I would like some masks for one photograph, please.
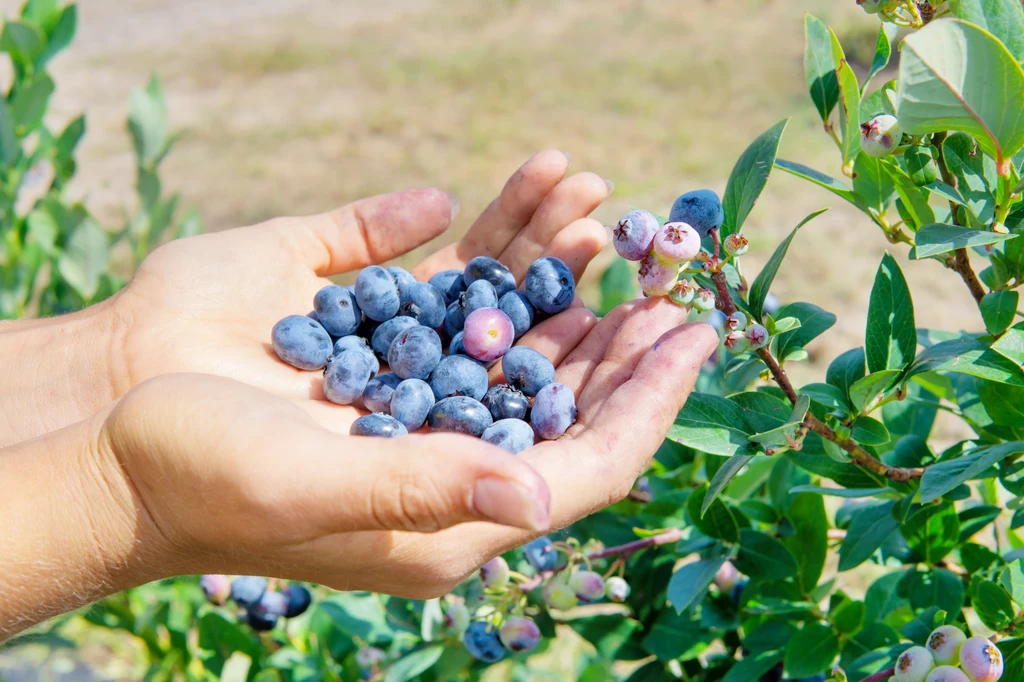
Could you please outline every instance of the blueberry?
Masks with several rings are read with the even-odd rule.
[[[492,588],[503,588],[510,582],[510,570],[507,562],[500,555],[484,564],[480,569],[480,578],[485,587]]]
[[[200,586],[207,600],[216,605],[223,605],[231,594],[231,582],[226,576],[218,574],[209,574],[201,576],[200,581]]]
[[[470,612],[464,603],[451,603],[448,607],[444,614],[444,623],[446,627],[460,633],[464,632],[469,626],[471,619]]]
[[[577,415],[577,410],[573,393],[568,386],[558,383],[552,383],[541,389],[535,397],[531,411],[531,423],[537,436],[542,439],[553,440],[559,438],[575,422]]]
[[[324,372],[323,391],[328,400],[337,404],[350,404],[360,397],[372,375],[376,359],[371,357],[368,353],[356,350],[347,350],[337,355],[332,357]]]
[[[276,615],[263,613],[256,610],[249,610],[246,615],[246,621],[255,631],[270,631],[276,626],[278,618]]]
[[[361,323],[355,334],[366,339],[371,340],[374,333],[381,323],[369,318],[364,315]]]
[[[393,417],[405,426],[408,431],[412,432],[422,428],[431,408],[435,403],[435,398],[432,390],[427,383],[419,379],[408,379],[401,382],[395,389],[391,399],[390,411]]]
[[[333,355],[336,356],[347,350],[351,350],[364,353],[371,362],[371,376],[376,375],[380,369],[380,364],[373,352],[368,341],[364,337],[353,335],[338,338],[334,345]]]
[[[362,318],[361,312],[353,294],[346,288],[336,285],[329,285],[319,290],[314,298],[314,309],[320,322],[331,335],[337,337],[353,334],[359,326]]]
[[[482,399],[487,391],[489,383],[487,370],[477,362],[465,355],[451,355],[441,359],[430,378],[429,383],[436,399],[440,400],[454,396],[467,396],[476,400]]]
[[[932,655],[937,664],[944,665],[959,665],[959,653],[961,645],[968,639],[962,630],[952,625],[943,625],[932,631],[926,643],[926,647]]]
[[[665,262],[679,264],[690,262],[701,250],[701,238],[694,229],[687,224],[679,222],[675,223],[670,222],[665,224],[656,234],[653,244],[654,253]]]
[[[287,599],[287,609],[284,615],[288,618],[297,617],[306,611],[311,603],[312,597],[310,592],[305,586],[292,584],[283,588],[283,592]]]
[[[380,357],[386,360],[391,346],[395,338],[401,333],[416,326],[420,326],[418,321],[412,317],[400,316],[386,321],[380,324],[374,332],[371,338],[371,344],[373,351]]]
[[[554,257],[545,257],[535,261],[527,271],[524,288],[530,301],[537,310],[547,314],[556,314],[569,308],[575,298],[575,282],[572,272],[564,262]]]
[[[515,277],[510,270],[496,259],[485,256],[478,256],[469,261],[464,272],[464,280],[467,286],[478,280],[485,280],[493,285],[499,298],[516,287]]]
[[[505,294],[499,299],[498,308],[510,318],[514,328],[514,339],[517,340],[534,325],[535,310],[524,291],[516,290]]]
[[[259,601],[250,608],[250,611],[256,612],[262,615],[267,615],[277,617],[284,616],[288,609],[288,601],[286,596],[279,592],[265,591]]]
[[[547,536],[542,536],[525,545],[522,549],[526,560],[533,568],[536,572],[541,572],[553,570],[559,563],[560,553],[555,549],[551,540]]]
[[[948,665],[941,665],[932,669],[924,682],[972,682],[971,678],[960,669],[956,667]],[[993,680],[999,678],[979,678],[985,680]],[[825,680],[823,675],[820,680]],[[816,677],[814,682],[817,682]]]
[[[893,153],[902,140],[902,132],[895,116],[883,114],[861,124],[861,133],[860,137],[861,149],[870,156],[877,158],[882,158]]]
[[[247,607],[255,604],[261,599],[267,588],[267,579],[262,577],[254,576],[241,576],[234,579],[231,584],[230,591],[230,598],[241,606]]]
[[[446,306],[456,300],[459,294],[464,288],[464,281],[460,288],[456,291],[454,296],[449,297],[449,291],[457,280],[462,280],[462,270],[451,269],[439,272],[435,274],[430,278],[428,283],[432,286],[444,297]]]
[[[739,605],[741,601],[743,592],[749,581],[747,578],[738,579],[729,592],[730,599],[734,604]]]
[[[713,579],[716,586],[724,593],[730,592],[737,583],[741,581],[742,576],[731,561],[726,561],[718,569]]]
[[[492,424],[493,420],[488,410],[479,401],[467,396],[455,396],[440,400],[432,407],[428,415],[428,422],[431,430],[462,433],[478,437]]]
[[[435,329],[443,324],[446,313],[446,307],[443,296],[430,284],[421,282],[413,282],[402,291],[399,315],[406,316],[418,320],[421,325]]]
[[[458,331],[452,338],[449,344],[448,355],[467,355],[463,340],[464,338],[464,331]]]
[[[306,370],[316,370],[325,366],[332,349],[331,337],[321,324],[309,317],[298,315],[291,315],[274,324],[271,334],[273,347],[280,359],[296,368]]]
[[[416,279],[407,269],[397,266],[392,266],[385,268],[395,283],[401,299],[408,287],[417,283]]]
[[[514,455],[534,446],[534,431],[527,422],[517,419],[500,419],[485,429],[481,436],[483,440],[498,446]]]
[[[494,286],[485,280],[478,280],[467,286],[466,291],[461,294],[459,298],[459,305],[464,317],[467,317],[476,310],[486,308],[496,308],[498,304],[498,297]]]
[[[514,339],[514,329],[511,321],[507,315],[497,308],[482,308],[474,311],[467,316],[464,326],[462,342],[467,354],[475,359],[485,362],[490,362],[502,357],[511,346]]]
[[[595,602],[603,597],[605,592],[605,583],[603,577],[599,574],[593,571],[585,570],[578,570],[568,579],[568,585],[574,592],[579,599],[585,603]]]
[[[407,435],[408,431],[402,424],[390,415],[379,413],[372,413],[358,418],[351,424],[349,435],[356,436],[366,436],[390,438]]]
[[[555,381],[555,370],[551,361],[541,353],[531,348],[524,346],[517,346],[509,349],[502,359],[502,367],[507,383],[528,396],[536,396],[544,386],[551,384]]]
[[[445,298],[449,303],[458,301],[462,293],[466,291],[467,285],[463,275],[461,274],[453,280],[445,293]]]
[[[451,303],[447,308],[444,323],[445,330],[449,337],[454,337],[457,333],[463,329],[465,321],[465,315],[459,301]]]
[[[548,607],[555,610],[568,610],[577,606],[579,599],[563,577],[557,577],[547,581],[542,590],[542,595]]]
[[[982,636],[975,636],[966,640],[960,648],[960,666],[972,682],[994,682],[1000,679],[1004,671],[1004,662],[1002,653],[998,647],[986,638]]]
[[[923,647],[913,646],[902,652],[896,661],[893,678],[898,682],[923,682],[934,666],[934,661],[929,651]]]
[[[605,588],[605,595],[610,601],[618,603],[624,602],[629,595],[631,590],[630,586],[623,578],[616,576],[612,576],[606,581]]]
[[[355,297],[360,309],[368,318],[378,321],[384,321],[392,318],[397,314],[400,303],[398,289],[395,281],[387,270],[379,266],[371,266],[362,270],[357,277],[355,285]]]
[[[706,236],[711,230],[720,227],[724,219],[724,211],[720,200],[716,192],[706,189],[688,192],[678,197],[672,206],[669,217],[669,222],[680,222],[688,224],[702,237]]]
[[[512,419],[525,420],[529,408],[529,399],[520,391],[506,384],[499,384],[489,388],[481,401],[490,411],[495,421],[506,419]]]
[[[307,317],[314,320],[318,322],[320,322],[319,318],[315,310],[308,312],[306,316]]]
[[[426,379],[436,367],[442,356],[442,348],[440,338],[433,329],[422,326],[417,326],[404,331],[395,337],[388,352],[388,362],[393,372],[403,379],[413,378]]]
[[[621,218],[613,230],[613,244],[616,251],[622,258],[632,261],[638,261],[644,258],[651,251],[653,239],[659,228],[658,219],[648,211],[634,209]]]
[[[506,619],[499,632],[499,638],[506,649],[513,652],[519,652],[531,650],[537,646],[541,635],[539,627],[530,617],[514,616]]]
[[[370,411],[391,414],[391,401],[396,388],[403,380],[393,373],[385,373],[377,376],[369,380],[362,394],[363,406]]]
[[[679,265],[666,263],[662,261],[653,253],[641,260],[638,272],[638,280],[644,294],[651,297],[669,294],[674,288],[677,282],[679,274]]]
[[[506,651],[501,642],[497,629],[492,629],[485,621],[475,621],[468,626],[463,637],[463,643],[469,653],[475,658],[486,663],[496,663],[506,656]]]

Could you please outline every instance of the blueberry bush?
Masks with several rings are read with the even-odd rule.
[[[738,159],[721,198],[708,190],[686,191],[663,216],[637,208],[612,227],[618,258],[601,277],[601,313],[637,294],[665,296],[721,329],[722,343],[646,474],[626,499],[571,526],[491,561],[452,594],[422,602],[365,593],[340,593],[251,576],[170,580],[129,591],[24,636],[62,643],[95,627],[113,628],[142,643],[151,680],[413,680],[539,679],[551,676],[544,659],[571,650],[577,680],[602,680],[991,682],[1024,680],[1024,466],[1024,329],[1018,289],[1024,281],[1024,8],[1019,0],[856,0],[880,21],[871,69],[858,76],[832,28],[807,14],[804,68],[811,104],[837,149],[834,175],[777,156],[786,120],[759,136]],[[540,263],[536,282],[520,292],[499,265],[485,259],[419,284],[400,269],[367,268],[352,288],[328,287],[316,296],[313,313],[285,318],[272,332],[280,358],[306,370],[325,368],[325,393],[336,402],[362,401],[376,413],[354,428],[359,435],[394,436],[423,425],[489,436],[505,448],[528,447],[563,408],[546,366],[508,346],[543,314],[558,314],[564,282],[557,263]],[[836,315],[803,300],[781,304],[770,291],[794,238],[821,210],[799,221],[754,277],[740,266],[750,244],[741,230],[773,172],[794,175],[861,210],[865,237],[876,228],[891,245],[872,283],[863,344],[832,359],[821,381],[795,386],[788,369],[809,358],[806,347],[836,323]],[[917,328],[912,295],[899,263],[932,259],[962,281],[977,304],[977,316],[957,322],[965,331]],[[21,277],[10,243],[41,250],[36,218],[12,219],[4,277]],[[35,166],[18,145],[24,126],[4,124],[2,140],[8,178]],[[100,286],[80,293],[63,275],[56,255],[57,270],[40,300],[88,302],[103,294]],[[481,366],[505,354],[507,385],[489,388]],[[158,160],[167,147],[135,134],[140,159]],[[4,30],[3,46],[20,54],[35,42]],[[3,112],[4,122],[26,117],[13,88]],[[894,54],[899,54],[898,78],[877,84]],[[35,31],[32,36],[61,36],[55,21]],[[40,69],[23,69],[29,84]],[[385,359],[395,373],[378,374]]]

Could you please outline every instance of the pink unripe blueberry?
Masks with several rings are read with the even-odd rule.
[[[756,350],[765,347],[769,341],[769,335],[767,329],[762,325],[758,323],[753,323],[743,332],[748,342],[750,350]]]
[[[967,675],[958,668],[950,665],[942,665],[933,669],[928,675],[925,682],[971,682]]]
[[[896,663],[893,677],[896,682],[924,682],[928,674],[934,666],[934,661],[929,651],[922,646],[914,646],[903,652],[898,658]]]
[[[732,256],[742,256],[749,250],[749,242],[747,238],[741,234],[730,234],[724,241],[723,247],[726,253]]]
[[[718,570],[714,578],[715,585],[724,593],[731,591],[734,586],[739,582],[741,575],[735,567],[730,561],[726,561]]]
[[[940,665],[949,665],[956,666],[959,662],[959,654],[961,646],[967,639],[963,631],[958,627],[951,625],[944,625],[933,630],[926,643],[926,647],[932,655],[936,663]]]
[[[544,600],[548,607],[557,610],[567,610],[577,606],[578,599],[575,593],[565,580],[558,578],[549,581],[543,588],[542,593]]]
[[[701,242],[699,234],[688,224],[681,222],[671,222],[665,224],[656,234],[653,241],[653,249],[658,258],[667,263],[681,264],[690,261],[700,252]]]
[[[465,320],[462,340],[466,353],[472,357],[483,362],[489,362],[497,359],[504,355],[511,346],[515,336],[514,327],[510,319],[504,312],[497,308],[480,308],[470,313]]]
[[[200,586],[207,600],[216,605],[223,605],[227,600],[230,594],[231,586],[231,581],[227,576],[218,574],[208,574],[201,577],[200,582]]]
[[[593,602],[598,600],[604,596],[605,588],[605,584],[601,575],[593,571],[579,570],[572,575],[569,580],[569,586],[580,600],[586,602]]]
[[[506,619],[499,632],[499,638],[503,646],[507,649],[514,652],[529,651],[537,646],[541,634],[538,626],[530,617],[512,617]]]
[[[508,564],[502,557],[498,556],[489,561],[481,567],[480,572],[481,579],[485,586],[495,588],[505,587],[508,583],[510,578],[510,573]]]
[[[684,307],[688,306],[693,300],[696,289],[690,280],[685,279],[679,279],[673,288],[669,293],[669,299],[677,305]]]
[[[469,611],[465,605],[461,603],[450,604],[445,613],[444,618],[445,626],[457,632],[463,632],[469,625],[471,620],[471,616]]]
[[[677,265],[664,263],[651,254],[643,258],[640,264],[638,279],[645,296],[656,296],[668,294],[675,285],[678,278],[679,269]]]
[[[897,119],[893,116],[884,113],[861,125],[861,149],[870,156],[877,158],[882,158],[892,154],[899,145],[902,138],[902,134]]]
[[[715,294],[710,290],[702,288],[697,290],[691,305],[697,312],[708,312],[714,309],[716,300]]]
[[[384,651],[375,647],[362,647],[355,653],[355,662],[360,668],[369,670],[374,668],[386,659],[386,655]]]
[[[743,331],[734,331],[729,333],[725,336],[724,345],[727,350],[734,354],[740,354],[746,352],[749,348],[749,343]]]
[[[731,331],[741,331],[745,330],[749,322],[747,315],[740,311],[736,311],[725,318],[724,327]]]
[[[997,646],[984,637],[976,636],[966,640],[960,648],[959,654],[961,667],[971,682],[994,682],[1000,678],[1004,669],[1004,663],[1002,654]]]
[[[659,227],[657,218],[648,211],[640,210],[633,210],[626,214],[613,229],[613,245],[617,252],[622,258],[633,261],[640,261],[650,253],[653,239]]]
[[[617,576],[613,576],[606,581],[605,588],[605,595],[610,601],[619,603],[624,602],[630,593],[631,589],[628,583],[622,578]]]

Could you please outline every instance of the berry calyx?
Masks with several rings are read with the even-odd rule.
[[[959,650],[960,666],[972,682],[996,682],[1002,675],[1004,668],[1003,655],[996,645],[984,637],[976,636],[968,639],[963,643]]]
[[[724,343],[725,348],[730,352],[734,354],[740,354],[746,352],[749,348],[750,344],[743,331],[734,331],[729,333],[725,336]]]
[[[674,303],[682,307],[687,307],[693,300],[696,292],[696,288],[689,279],[680,279],[669,293],[669,299]]]
[[[745,330],[749,322],[747,317],[742,311],[737,311],[726,317],[724,325],[727,330],[734,331],[741,331]]]
[[[741,234],[730,234],[724,241],[723,246],[727,254],[735,257],[744,255],[749,250],[749,242],[747,238]]]
[[[656,234],[653,241],[653,250],[656,256],[663,262],[673,264],[683,264],[693,259],[700,252],[701,240],[696,231],[688,224],[681,222],[671,222],[665,224]]]
[[[762,325],[758,323],[753,323],[744,331],[744,335],[748,343],[750,350],[757,350],[766,346],[771,339],[766,328]]]
[[[691,304],[693,308],[699,312],[708,312],[714,309],[716,300],[715,294],[711,290],[700,288],[696,292]]]

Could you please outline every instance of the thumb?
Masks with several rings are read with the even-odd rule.
[[[550,525],[550,493],[546,482],[526,461],[481,440],[454,434],[429,434],[390,439],[331,436],[335,445],[320,452],[331,452],[331,464],[324,463],[316,482],[314,494],[304,496],[309,504],[309,517],[322,519],[325,531],[331,533],[365,530],[392,530],[432,532],[467,521],[487,521],[533,531],[545,531]],[[337,452],[343,450],[346,456],[338,459]]]
[[[269,238],[276,244],[284,243],[295,249],[303,263],[314,270],[318,276],[330,276],[383,262],[406,253],[439,235],[448,227],[458,212],[459,202],[454,196],[434,187],[379,195],[356,201],[331,211],[313,216],[281,218],[242,229],[253,240]]]

